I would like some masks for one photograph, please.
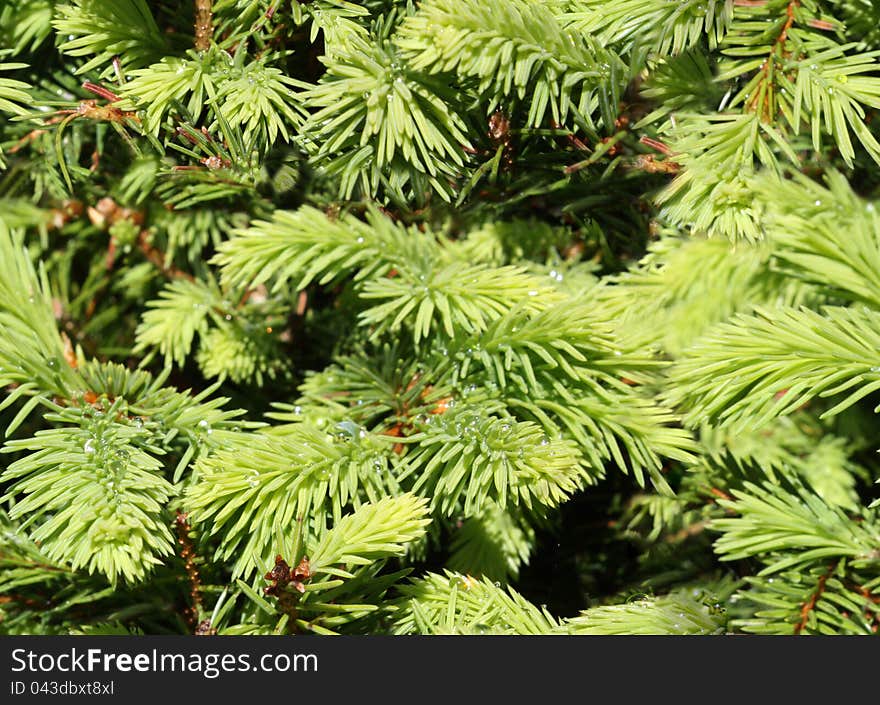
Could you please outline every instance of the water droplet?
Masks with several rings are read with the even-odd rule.
[[[550,442],[548,437],[545,435],[543,435],[540,440],[539,445],[543,446],[547,446]]]
[[[296,415],[301,415],[302,413],[302,408],[300,405],[296,405],[293,409],[293,413]]]
[[[337,431],[336,438],[341,441],[349,441],[357,437],[363,437],[360,433],[366,434],[364,430],[360,428],[357,424],[349,420],[345,420],[336,424]]]
[[[815,206],[820,206],[822,202],[821,201],[820,199],[816,199],[814,203]]]
[[[137,429],[141,429],[145,426],[144,425],[145,422],[143,417],[137,416],[139,417],[135,417],[133,421],[134,425]]]
[[[838,82],[843,83],[847,83],[848,81],[848,76],[845,74],[841,74],[837,76],[837,78]]]
[[[528,292],[528,296],[533,297],[538,295],[538,291],[536,290],[531,290],[529,291]]]
[[[231,321],[232,319],[232,315],[230,314],[226,314],[224,317],[226,321]]]
[[[363,244],[365,240],[364,237],[360,236],[358,238],[357,236],[356,242],[359,244]]]
[[[95,450],[93,439],[89,438],[84,444],[83,449],[86,454],[94,454]]]
[[[206,419],[205,421],[204,419],[200,421],[199,420],[198,426],[202,428],[206,428],[208,427],[208,423]]]

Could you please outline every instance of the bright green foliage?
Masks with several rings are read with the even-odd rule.
[[[760,310],[750,316],[739,315],[715,328],[690,348],[692,356],[678,363],[670,378],[679,384],[670,393],[672,403],[687,403],[695,408],[690,417],[695,420],[704,418],[741,425],[760,426],[773,416],[796,410],[815,396],[846,395],[822,416],[839,412],[880,387],[880,356],[877,351],[880,344],[880,318],[876,312],[843,307],[826,307],[819,313],[806,309],[781,308],[776,310]],[[712,377],[701,382],[693,376],[696,368]]]
[[[132,71],[133,80],[127,83],[120,94],[131,102],[122,105],[145,106],[145,128],[154,134],[158,134],[164,119],[175,103],[185,107],[190,119],[197,120],[208,106],[219,121],[221,115],[232,128],[241,128],[241,136],[246,145],[256,138],[261,142],[275,142],[278,137],[289,140],[288,125],[298,125],[303,121],[293,88],[297,82],[281,73],[279,69],[268,64],[272,58],[269,54],[245,65],[245,51],[239,51],[234,57],[215,49],[203,57],[190,50],[186,58],[168,57],[153,65]],[[218,123],[212,123],[212,129],[217,129]]]
[[[805,563],[839,557],[876,561],[874,546],[878,537],[877,529],[873,527],[870,516],[867,525],[855,523],[839,509],[830,507],[810,491],[784,492],[778,487],[745,485],[750,494],[735,491],[737,518],[715,520],[714,525],[725,533],[716,543],[717,550],[726,560],[735,560],[748,556],[760,555],[767,565],[758,575],[770,574]],[[722,506],[734,507],[732,502],[722,502]]]
[[[162,463],[138,447],[136,438],[147,434],[135,426],[127,427],[83,410],[78,428],[62,427],[39,431],[34,438],[10,441],[5,448],[9,453],[28,449],[32,453],[9,465],[3,477],[15,481],[7,492],[25,495],[9,512],[12,519],[23,517],[40,525],[32,534],[50,560],[68,563],[73,569],[82,568],[103,573],[114,583],[119,575],[129,580],[141,580],[150,566],[172,552],[170,531],[162,519],[162,509],[173,492],[173,486],[158,473]],[[66,420],[63,415],[47,415],[47,420]],[[107,409],[111,419],[118,409],[118,404]]]
[[[612,116],[626,68],[613,53],[608,51],[588,33],[568,31],[553,11],[553,5],[516,0],[495,6],[473,0],[430,0],[421,4],[417,12],[403,22],[395,41],[416,70],[426,69],[433,74],[453,73],[463,80],[477,79],[477,92],[492,96],[489,110],[507,98],[528,99],[529,109],[526,125],[537,127],[543,124],[547,110],[555,123],[565,122],[571,110],[581,122],[591,122],[594,101],[598,101],[606,120]]]
[[[551,615],[531,604],[515,591],[504,589],[486,579],[481,580],[448,571],[443,575],[433,573],[404,587],[400,606],[395,619],[395,634],[421,633],[426,634],[515,634],[536,635],[549,633],[559,625]]]
[[[720,602],[713,602],[696,589],[694,596],[685,591],[675,592],[656,598],[645,598],[621,604],[597,607],[587,610],[564,624],[566,633],[581,635],[700,635],[723,634],[727,622],[725,611]]]
[[[315,572],[340,573],[339,568],[332,568],[337,565],[352,566],[369,565],[379,558],[403,554],[407,544],[420,537],[429,521],[426,517],[425,502],[411,495],[402,495],[398,498],[385,498],[373,504],[367,504],[354,513],[343,518],[310,550],[310,569]],[[354,577],[349,572],[345,577]]]
[[[123,69],[143,67],[160,56],[169,48],[145,0],[121,0],[112,4],[95,0],[75,0],[69,4],[61,4],[56,8],[52,26],[59,36],[67,38],[60,46],[60,50],[74,57],[89,57],[78,69],[76,73],[83,73],[100,67],[102,77],[113,76],[112,60],[116,58]]]
[[[430,80],[403,66],[395,48],[387,42],[370,43],[357,37],[346,38],[346,48],[336,50],[326,58],[327,70],[319,85],[313,87],[303,96],[308,103],[321,109],[311,115],[303,128],[307,148],[314,153],[315,162],[324,164],[329,174],[340,175],[340,196],[349,199],[358,186],[362,193],[373,194],[384,181],[391,194],[403,200],[406,193],[418,193],[429,185],[448,199],[449,187],[444,181],[455,173],[463,161],[462,145],[467,143],[464,121],[448,109],[445,102],[455,95],[439,81]]]
[[[221,299],[220,293],[205,286],[199,282],[182,279],[171,282],[160,294],[160,298],[154,302],[150,310],[144,316],[138,333],[138,343],[143,347],[155,345],[166,358],[183,365],[191,349],[196,333],[203,335],[208,331],[207,318],[213,313],[212,304]]]
[[[23,115],[27,112],[24,106],[29,100],[29,96],[27,92],[28,85],[22,81],[6,78],[0,78],[0,110],[17,115]],[[25,64],[10,63],[0,64],[0,70],[11,70],[25,68]]]
[[[50,634],[193,633],[199,624],[220,634],[872,634],[880,631],[880,523],[877,518],[880,387],[880,10],[866,0],[500,0],[210,1],[211,21],[195,28],[196,3],[159,0],[8,0],[0,18],[0,632]]]
[[[573,443],[562,440],[549,441],[537,424],[484,415],[466,406],[446,412],[432,424],[425,418],[425,430],[409,438],[418,441],[418,449],[401,475],[403,479],[417,472],[419,476],[413,490],[433,496],[433,504],[445,514],[453,514],[461,504],[465,517],[479,510],[485,502],[492,501],[501,506],[524,504],[530,508],[534,502],[550,505],[558,504],[577,488],[580,473],[577,450]]]
[[[625,46],[628,52],[647,51],[660,55],[677,54],[690,47],[705,41],[711,49],[715,49],[723,38],[733,19],[733,0],[685,0],[675,3],[669,3],[662,0],[623,0],[608,8],[601,0],[574,0],[560,4],[568,6],[568,12],[562,17],[571,25],[581,30],[595,34],[603,44],[613,43]]]
[[[316,535],[323,533],[327,517],[341,518],[343,508],[351,503],[358,507],[365,497],[373,502],[390,492],[400,492],[394,476],[389,440],[380,436],[371,438],[343,425],[332,435],[301,422],[285,433],[240,436],[238,443],[202,459],[197,467],[198,482],[189,488],[187,506],[191,508],[195,521],[210,522],[210,532],[223,535],[217,554],[225,560],[234,559],[233,574],[251,573],[266,565],[276,553],[275,531],[301,521]]]

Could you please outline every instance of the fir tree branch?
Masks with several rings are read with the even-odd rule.
[[[491,502],[505,508],[522,504],[529,508],[538,503],[554,507],[576,490],[585,477],[576,447],[570,441],[547,438],[537,424],[490,416],[472,407],[458,407],[432,419],[427,417],[423,430],[408,437],[407,442],[419,443],[417,447],[406,456],[406,466],[399,475],[401,482],[413,474],[417,478],[412,491],[426,494],[432,498],[432,507],[448,515],[462,510],[466,517],[476,513]]]
[[[877,352],[880,341],[880,324],[873,310],[825,306],[822,314],[809,310],[780,307],[776,309],[759,309],[752,315],[737,315],[698,340],[670,370],[672,384],[665,398],[671,405],[687,407],[686,423],[695,424],[707,419],[735,428],[759,428],[773,417],[793,412],[815,397],[841,395],[839,402],[823,413],[823,417],[838,413],[880,387],[880,362]]]
[[[431,0],[421,4],[418,11],[403,22],[395,37],[396,44],[417,70],[426,69],[433,73],[455,72],[462,78],[477,79],[479,93],[490,95],[489,113],[506,98],[530,99],[526,125],[540,127],[548,108],[553,121],[561,125],[572,112],[581,123],[592,124],[593,103],[598,103],[606,131],[610,129],[617,111],[617,103],[626,75],[626,68],[617,56],[585,33],[568,31],[546,7],[520,0],[507,0],[491,8],[474,1]]]
[[[38,432],[33,439],[8,441],[4,447],[5,452],[28,450],[35,452],[11,464],[2,475],[3,480],[18,480],[5,492],[4,502],[21,493],[25,496],[15,504],[10,516],[14,519],[26,516],[31,524],[38,523],[33,535],[50,559],[104,574],[114,584],[119,576],[130,582],[143,580],[147,571],[172,552],[170,532],[162,515],[163,508],[174,489],[158,472],[162,464],[136,445],[137,429],[115,423],[102,415],[82,416],[80,429],[58,428]],[[118,408],[110,407],[109,414],[114,416]]]
[[[381,184],[389,195],[403,202],[409,189],[416,198],[429,185],[445,200],[451,199],[450,180],[464,163],[462,148],[469,145],[464,121],[455,109],[455,93],[444,84],[410,68],[388,42],[372,43],[352,35],[345,45],[323,59],[328,69],[319,84],[312,87],[303,95],[308,106],[317,109],[302,126],[303,145],[329,174],[340,176],[340,195],[350,199],[357,189],[365,195],[376,195]]]
[[[213,25],[212,0],[195,0],[195,23],[194,28],[195,42],[194,46],[196,51],[203,52],[209,48],[213,33]]]
[[[399,634],[529,634],[534,635],[549,634],[558,628],[558,622],[545,611],[533,605],[511,588],[505,589],[486,580],[447,571],[443,574],[429,573],[423,578],[401,588],[403,595],[395,615],[394,633]]]
[[[559,19],[569,27],[593,34],[603,43],[626,47],[626,52],[632,54],[643,48],[659,55],[678,54],[707,38],[710,48],[718,47],[733,20],[735,0],[710,0],[706,2],[692,0],[676,3],[668,3],[661,0],[625,0],[609,4],[600,0],[574,0],[563,4],[568,6]]]
[[[110,78],[114,76],[113,59],[118,59],[123,70],[144,67],[162,56],[169,49],[167,41],[157,26],[148,6],[143,0],[120,0],[112,2],[101,0],[74,0],[69,4],[60,5],[57,9],[58,14],[52,23],[57,33],[68,38],[59,48],[71,56],[91,57],[76,70],[77,75],[100,68],[102,78]]]
[[[683,591],[655,598],[647,598],[618,605],[601,606],[586,610],[576,617],[566,620],[560,627],[561,632],[578,635],[698,635],[721,634],[725,631],[726,617],[725,610],[720,603],[697,599]]]
[[[279,548],[275,545],[276,528],[290,526],[302,518],[311,533],[322,535],[328,515],[340,521],[343,508],[351,504],[356,507],[368,499],[372,501],[389,494],[396,495],[401,491],[394,473],[390,472],[390,440],[342,426],[334,437],[310,425],[298,423],[281,433],[269,434],[240,434],[223,448],[196,461],[197,482],[188,488],[184,503],[195,523],[203,526],[206,533],[220,536],[216,557],[222,560],[233,559],[233,575],[251,575],[269,565]]]
[[[424,527],[428,523],[426,501],[408,493],[395,498],[384,498],[374,503],[364,505],[352,514],[344,517],[318,541],[311,551],[310,565],[312,574],[329,572],[337,576],[346,572],[335,566],[351,566],[368,565],[378,559],[403,554],[406,544],[419,538],[424,532]]]
[[[876,547],[878,532],[872,522],[858,523],[849,518],[838,508],[829,506],[818,495],[796,484],[793,492],[766,482],[762,487],[746,482],[744,491],[731,490],[736,501],[720,500],[720,505],[737,513],[737,517],[716,519],[711,527],[723,533],[714,546],[723,560],[736,560],[751,556],[758,556],[766,566],[757,575],[763,576],[830,558],[851,558],[861,562],[875,562],[879,559]]]

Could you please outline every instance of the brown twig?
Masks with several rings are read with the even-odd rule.
[[[762,95],[768,96],[761,104],[761,121],[767,123],[771,121],[773,104],[772,95],[773,85],[768,83],[771,79],[776,54],[785,55],[785,44],[787,40],[789,31],[794,23],[794,13],[801,0],[790,0],[786,8],[786,19],[779,34],[776,39],[769,54],[762,64],[759,70],[760,77],[756,85],[752,96],[746,105],[747,110],[754,111],[758,108],[759,101]],[[761,89],[766,83],[766,90]]]
[[[794,634],[799,635],[807,625],[808,620],[810,613],[814,610],[817,603],[821,597],[825,590],[826,583],[834,569],[834,564],[832,564],[825,573],[819,579],[816,590],[812,595],[809,600],[802,605],[800,612],[801,618],[794,628]]]
[[[16,142],[8,151],[11,154],[18,152],[23,147],[40,136],[46,133],[47,131],[43,129],[34,129]]]
[[[719,488],[712,487],[708,490],[714,496],[727,501],[733,501],[733,497]]]
[[[195,22],[194,26],[195,38],[195,42],[194,46],[197,51],[205,51],[209,48],[213,33],[212,12],[212,0],[195,0]]]
[[[170,278],[183,278],[194,282],[194,277],[187,272],[173,266],[166,266],[164,254],[150,242],[150,234],[148,230],[144,229],[140,233],[138,237],[138,246],[143,255],[166,276]]]
[[[672,534],[667,535],[664,539],[666,543],[678,543],[686,539],[697,535],[703,532],[709,525],[709,520],[703,520],[690,525]]]
[[[201,585],[199,573],[195,563],[196,555],[189,534],[191,528],[186,513],[178,511],[175,522],[178,536],[178,543],[181,547],[180,554],[184,561],[186,571],[190,586],[190,597],[191,603],[185,613],[187,621],[193,629],[198,629],[204,626],[197,621],[202,610]]]

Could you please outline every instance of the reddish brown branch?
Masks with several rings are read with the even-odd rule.
[[[190,605],[185,612],[187,621],[194,630],[201,630],[204,634],[204,624],[197,622],[202,609],[201,586],[199,573],[195,563],[196,555],[189,534],[191,528],[186,513],[178,511],[175,522],[178,536],[178,543],[181,547],[180,554],[184,561],[190,588]]]
[[[169,278],[183,278],[194,282],[194,277],[187,272],[173,266],[166,266],[164,254],[159,249],[154,247],[150,241],[150,232],[145,229],[140,232],[138,239],[138,247],[145,257],[149,261],[160,270]]]
[[[678,543],[703,532],[709,525],[709,520],[703,520],[683,528],[672,534],[667,535],[664,539],[666,543]]]
[[[833,571],[835,566],[831,565],[828,569],[825,574],[820,577],[817,586],[817,588],[808,601],[803,604],[800,611],[801,618],[794,628],[794,635],[800,634],[807,625],[808,620],[811,613],[815,608],[818,601],[824,593],[827,581]]]
[[[195,22],[194,26],[195,38],[195,49],[199,51],[206,51],[210,46],[211,39],[213,34],[212,11],[212,4],[211,0],[195,0]]]
[[[711,494],[721,499],[728,501],[733,501],[733,497],[719,488],[711,487],[709,490]]]
[[[119,96],[103,86],[87,81],[82,84],[82,87],[92,93],[112,102],[115,102],[119,100]]]
[[[762,94],[762,86],[770,80],[771,72],[777,53],[785,57],[785,45],[788,38],[788,34],[795,20],[794,14],[796,8],[800,5],[800,0],[790,0],[786,8],[786,19],[779,34],[776,39],[769,54],[762,64],[759,70],[760,77],[755,87],[754,92],[746,106],[747,110],[754,111],[758,106],[758,102]],[[762,122],[770,122],[771,118],[772,101],[768,98],[763,103],[761,117]],[[772,85],[768,85],[766,91],[772,94]]]
[[[46,130],[40,129],[34,129],[16,142],[8,151],[11,154],[18,152],[24,146],[47,132]]]

